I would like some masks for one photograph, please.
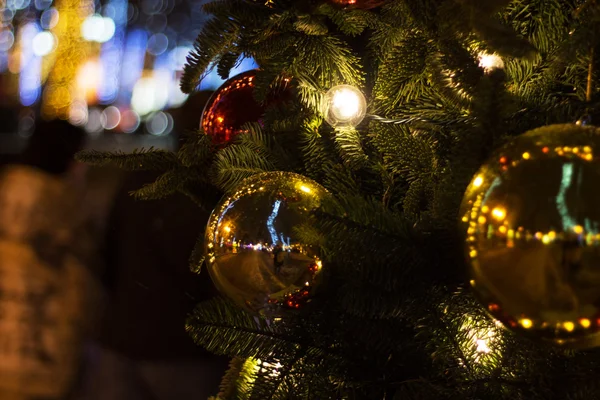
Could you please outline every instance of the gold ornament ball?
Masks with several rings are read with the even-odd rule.
[[[466,190],[461,209],[461,227],[465,235],[465,249],[471,276],[471,285],[491,315],[512,330],[572,348],[588,348],[600,345],[600,129],[572,124],[546,126],[525,133],[497,151],[479,170]]]
[[[321,185],[306,177],[291,172],[268,172],[255,175],[245,180],[233,191],[223,197],[211,215],[207,226],[205,239],[207,267],[213,281],[220,292],[248,311],[269,316],[281,316],[290,311],[303,308],[311,299],[320,281],[321,272],[323,267],[318,248],[303,241],[301,229],[310,228],[315,219],[312,214],[330,195]]]

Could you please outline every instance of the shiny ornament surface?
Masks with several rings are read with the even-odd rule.
[[[283,315],[286,311],[303,308],[309,301],[319,283],[322,265],[317,248],[303,242],[297,229],[302,226],[310,226],[314,219],[311,212],[318,208],[330,195],[322,186],[312,180],[297,174],[288,172],[269,172],[253,176],[243,181],[232,193],[225,195],[214,210],[209,220],[205,236],[207,266],[213,282],[221,292],[242,307],[252,312],[272,316]]]
[[[600,202],[600,129],[569,124],[547,126],[527,132],[499,150],[480,169],[468,186],[461,208],[461,226],[465,235],[466,253],[471,275],[471,284],[489,312],[510,329],[573,348],[586,348],[600,345]]]
[[[268,105],[287,95],[288,85],[275,89],[267,101],[263,104],[256,101],[253,96],[254,86],[254,80],[256,76],[257,70],[250,70],[232,77],[214,92],[206,104],[201,117],[200,126],[204,132],[212,137],[213,144],[227,144],[237,135],[243,132],[242,125],[251,122],[258,122],[262,117]]]

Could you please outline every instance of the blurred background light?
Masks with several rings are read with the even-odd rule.
[[[98,89],[102,75],[102,67],[100,63],[97,59],[92,59],[85,62],[78,70],[76,80],[77,89],[80,96],[89,104],[96,104]]]
[[[88,120],[88,106],[86,102],[82,101],[77,101],[72,103],[69,114],[69,122],[76,126],[81,126],[86,124]]]
[[[128,104],[131,98],[134,86],[138,81],[141,78],[145,59],[147,36],[145,30],[137,29],[129,32],[125,41],[125,47],[122,62],[127,67],[121,69],[121,79],[119,101]]]
[[[27,8],[30,4],[30,0],[7,0],[6,3],[6,7],[13,10],[21,10]]]
[[[118,108],[114,106],[109,106],[101,113],[100,122],[103,129],[110,130],[115,129],[119,124],[121,120],[121,114]]]
[[[162,33],[157,33],[152,35],[148,41],[147,51],[151,54],[156,56],[160,55],[166,51],[169,43],[168,39],[166,35]]]
[[[52,0],[34,0],[35,8],[41,11],[46,9],[52,5]]]
[[[102,111],[96,107],[89,109],[88,114],[88,118],[84,128],[87,132],[93,136],[102,132],[103,129],[101,121]]]
[[[157,136],[161,136],[168,135],[172,131],[174,124],[173,118],[170,114],[165,112],[159,111],[150,116],[146,122],[146,129],[149,134]]]
[[[85,40],[102,43],[106,42],[112,38],[115,32],[116,28],[114,20],[108,17],[104,17],[98,14],[94,14],[85,19],[82,25],[82,35]]]
[[[122,114],[120,126],[122,131],[125,133],[133,133],[139,128],[140,124],[140,117],[138,113],[132,110],[125,110]]]
[[[2,20],[6,22],[6,21],[10,21],[14,18],[15,12],[15,11],[9,8],[3,8],[2,13]]]
[[[43,31],[36,34],[33,39],[32,46],[33,53],[37,56],[42,57],[51,53],[54,49],[56,44],[54,35],[48,31]]]
[[[42,13],[40,17],[40,24],[43,29],[53,29],[56,25],[58,23],[59,17],[59,12],[54,8],[50,8]]]
[[[5,0],[0,6],[0,76],[4,107],[15,110],[11,133],[28,132],[31,119],[41,116],[67,118],[71,124],[84,127],[90,135],[99,135],[105,131],[130,133],[141,132],[147,133],[146,138],[170,135],[174,128],[174,119],[169,110],[182,106],[190,97],[181,91],[179,81],[193,42],[208,18],[201,9],[201,5],[210,0],[56,0]],[[198,90],[214,90],[224,82],[213,70],[199,86]],[[231,75],[257,67],[252,59],[244,59],[231,71]],[[23,117],[21,111],[26,109],[32,112]]]
[[[168,102],[169,91],[167,86],[165,86],[159,77],[153,75],[139,80],[134,87],[132,96],[131,105],[134,110],[142,116],[165,107]]]
[[[27,138],[32,135],[35,128],[35,113],[30,110],[26,109],[20,113],[18,122],[18,126],[17,130],[20,137]]]
[[[5,30],[0,32],[0,51],[1,51],[5,52],[11,49],[14,43],[14,35],[12,31],[8,30]]]
[[[30,22],[23,27],[19,35],[19,45],[21,49],[19,84],[19,93],[21,104],[25,106],[30,106],[36,103],[40,96],[41,90],[41,58],[34,54],[33,44],[35,36],[39,33],[39,28],[36,23]]]
[[[105,18],[113,18],[115,29],[112,38],[102,45],[100,60],[102,67],[102,78],[100,82],[98,93],[98,99],[101,104],[111,104],[116,100],[119,92],[123,55],[125,38],[127,5],[127,0],[111,0],[111,2],[104,7]]]

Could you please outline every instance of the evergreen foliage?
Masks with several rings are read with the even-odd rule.
[[[206,72],[215,67],[224,77],[241,58],[253,56],[261,67],[256,80],[256,97],[263,100],[271,88],[290,76],[297,95],[288,105],[267,111],[263,126],[252,124],[228,146],[216,149],[202,132],[192,135],[176,155],[146,150],[131,155],[86,153],[80,159],[102,165],[113,164],[129,169],[156,168],[165,172],[155,183],[136,192],[138,198],[158,198],[180,190],[210,209],[220,194],[254,173],[276,170],[294,171],[319,181],[337,197],[337,203],[320,211],[317,229],[302,229],[303,238],[322,247],[328,276],[324,288],[301,315],[274,321],[254,317],[221,299],[200,304],[186,327],[201,346],[234,358],[218,398],[223,399],[600,399],[600,386],[594,375],[600,361],[599,351],[571,352],[519,337],[495,325],[464,286],[462,247],[457,230],[458,209],[466,184],[491,151],[509,138],[541,125],[574,121],[585,114],[597,115],[599,79],[595,75],[591,101],[586,102],[588,63],[600,64],[589,53],[598,46],[600,6],[596,1],[560,0],[390,0],[369,11],[324,0],[217,0],[204,6],[212,16],[190,53],[181,88],[192,92]],[[355,84],[368,95],[370,118],[355,129],[335,131],[321,120],[320,107],[324,93],[335,84]],[[502,55],[505,68],[486,71],[478,64],[481,51]],[[196,270],[201,262],[201,238],[191,262]]]

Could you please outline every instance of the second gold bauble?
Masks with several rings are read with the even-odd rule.
[[[576,348],[585,348],[600,345],[600,205],[600,129],[567,124],[542,127],[523,134],[496,152],[472,179],[464,197],[460,215],[462,229],[465,234],[465,249],[471,276],[471,284],[489,312],[507,327],[533,337]]]

